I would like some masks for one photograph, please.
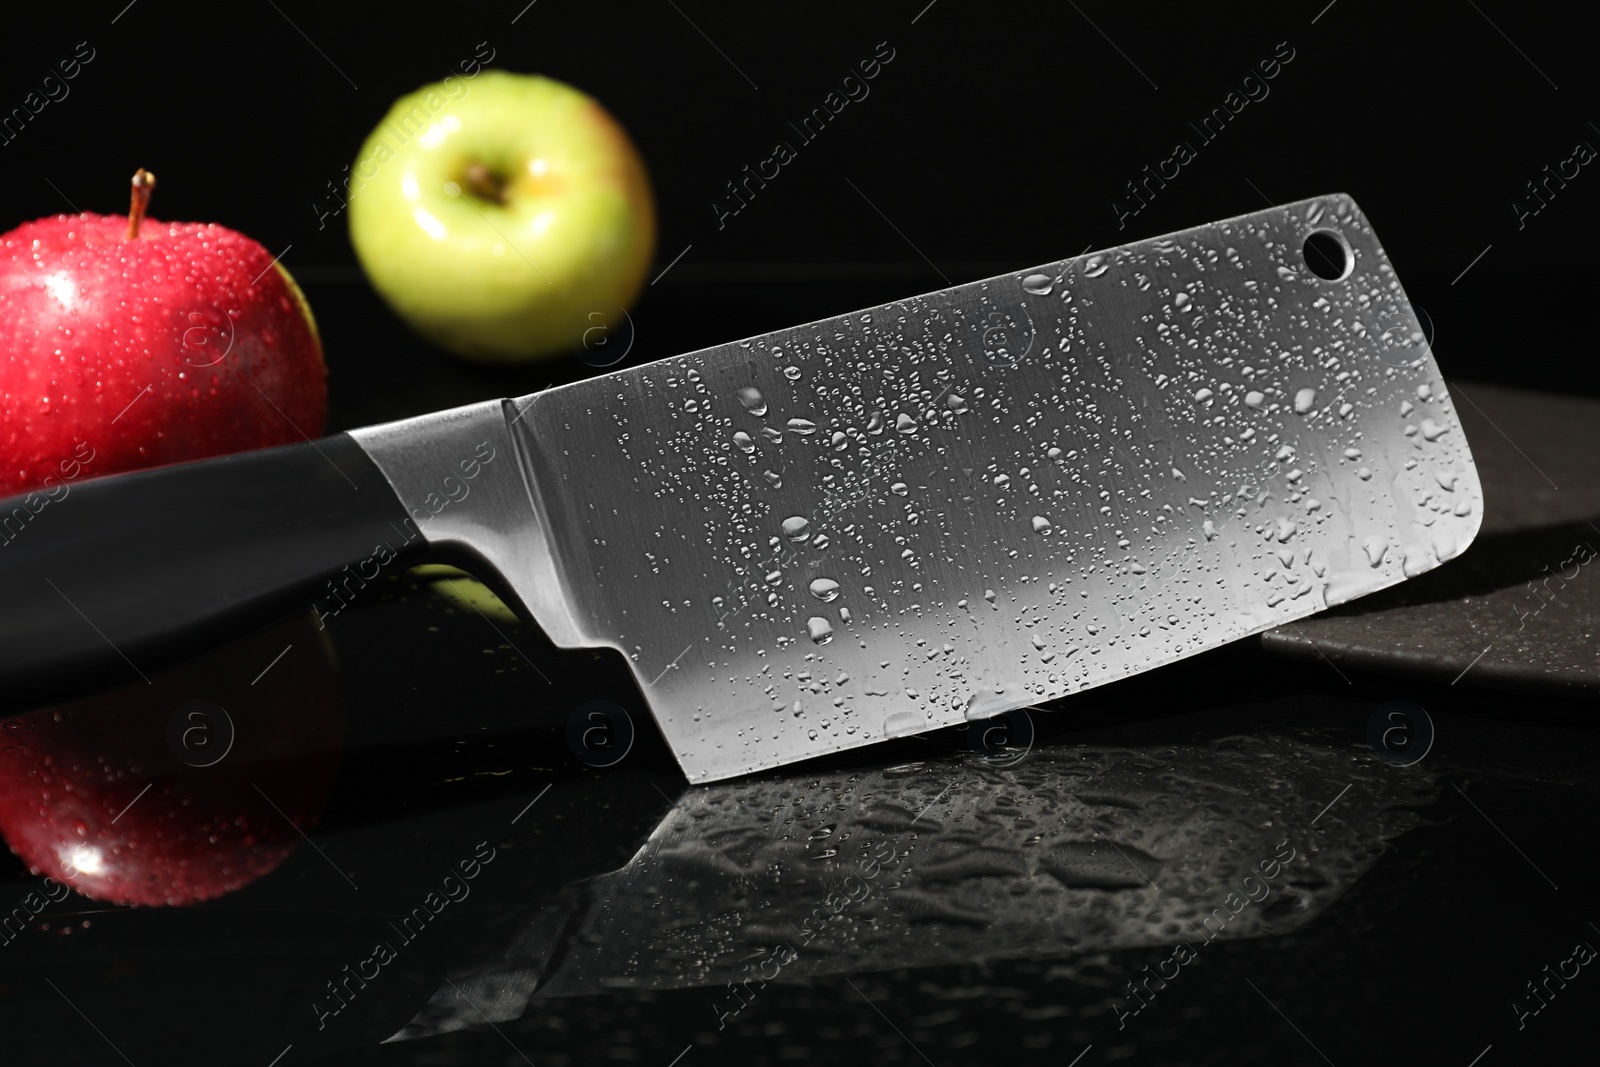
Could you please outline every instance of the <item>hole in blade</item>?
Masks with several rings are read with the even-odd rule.
[[[1331,230],[1316,230],[1307,236],[1302,248],[1302,256],[1308,268],[1320,278],[1330,281],[1340,281],[1349,276],[1354,264],[1354,257],[1348,245],[1340,235]]]

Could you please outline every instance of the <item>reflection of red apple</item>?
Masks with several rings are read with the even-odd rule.
[[[211,899],[255,881],[281,864],[316,818],[334,775],[340,733],[337,677],[330,649],[309,615],[263,631],[143,684],[0,722],[0,833],[29,868],[98,900],[137,905],[178,905]]]
[[[0,236],[0,439],[0,497],[39,487],[55,494],[71,478],[105,474],[291,442],[322,432],[326,405],[325,366],[309,307],[290,276],[257,241],[215,224],[157,222],[142,215],[153,181],[142,169],[135,178],[130,217],[86,214],[39,219]]]

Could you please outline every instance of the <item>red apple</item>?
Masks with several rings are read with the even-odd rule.
[[[151,906],[192,904],[236,890],[279,867],[314,823],[334,776],[341,733],[338,678],[327,640],[308,614],[276,626],[143,683],[79,702],[0,721],[0,833],[33,874],[46,876],[98,901]]]
[[[82,476],[105,474],[302,440],[322,433],[326,411],[326,372],[317,332],[304,296],[272,254],[251,238],[212,223],[160,223],[142,214],[155,180],[142,170],[136,174],[130,215],[64,215],[28,222],[0,238],[0,496]]]

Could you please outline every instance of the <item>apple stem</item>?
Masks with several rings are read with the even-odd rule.
[[[486,166],[480,162],[473,162],[467,166],[464,177],[470,190],[480,198],[502,204],[506,203],[505,192],[505,183],[501,180]]]
[[[132,188],[128,222],[125,238],[131,240],[137,238],[144,215],[156,183],[155,175],[140,167],[133,176],[131,182]]]

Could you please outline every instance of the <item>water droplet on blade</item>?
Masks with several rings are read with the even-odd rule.
[[[738,389],[738,398],[745,409],[753,415],[760,417],[765,415],[768,409],[766,400],[760,390],[752,386]]]
[[[833,638],[833,629],[831,623],[825,618],[818,616],[813,616],[806,621],[808,635],[815,644],[825,644]]]
[[[831,602],[839,596],[839,583],[831,579],[825,578],[817,578],[810,583],[809,588],[810,593],[819,600],[825,602]]]

